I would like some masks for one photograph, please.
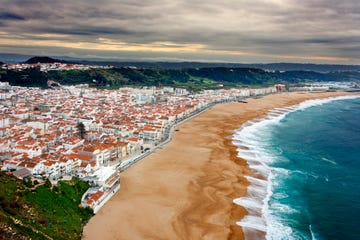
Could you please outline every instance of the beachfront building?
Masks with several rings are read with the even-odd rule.
[[[128,145],[127,150],[128,148],[128,154],[131,155],[135,154],[136,153],[140,153],[142,149],[143,143],[144,145],[144,140],[142,138],[134,137],[130,137],[132,138],[127,138]]]
[[[141,131],[140,136],[146,141],[156,141],[160,139],[161,129],[160,130],[154,127],[150,126],[145,126]]]
[[[330,89],[330,87],[328,86],[311,86],[313,85],[309,86],[295,87],[291,87],[290,86],[289,91],[303,91],[316,92],[320,92],[329,91]]]
[[[85,155],[89,157],[97,163],[95,164],[99,167],[103,166],[108,164],[111,158],[111,149],[112,145],[106,144],[104,144],[99,146],[88,145],[83,148],[83,149],[78,151],[78,153]]]
[[[93,209],[95,213],[105,204],[107,200],[111,198],[120,188],[120,172],[113,167],[102,167],[96,171],[92,174],[82,179],[89,182],[92,186],[83,196],[81,202],[82,206],[89,207]]]

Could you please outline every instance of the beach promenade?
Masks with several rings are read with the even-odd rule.
[[[122,173],[122,183],[120,191],[91,219],[84,229],[83,236],[84,240],[97,239],[208,239],[243,239],[242,228],[235,224],[247,213],[245,209],[233,203],[233,199],[241,196],[245,196],[248,183],[244,176],[252,174],[245,161],[237,157],[236,147],[232,143],[231,138],[234,130],[238,128],[241,124],[251,119],[264,117],[268,111],[274,108],[289,106],[310,99],[330,97],[346,94],[334,92],[330,93],[286,93],[265,96],[257,99],[247,99],[245,103],[237,103],[220,104],[182,124],[178,126],[170,142]]]

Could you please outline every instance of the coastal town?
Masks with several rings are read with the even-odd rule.
[[[0,0],[0,240],[164,240],[218,240],[337,239],[360,240],[360,159],[360,0],[333,1],[319,0],[192,1],[178,0],[129,1],[99,0],[55,1]]]
[[[34,68],[38,69],[43,72],[52,71],[56,71],[77,70],[81,70],[98,69],[100,68],[105,69],[109,69],[114,67],[112,66],[92,65],[88,64],[70,63],[55,61],[54,62],[44,63],[39,63],[41,62],[35,63],[6,63],[0,64],[0,69],[9,70],[15,70],[19,71],[27,69]]]
[[[172,132],[176,124],[218,103],[233,101],[240,101],[247,97],[275,93],[284,87],[279,85],[267,88],[251,89],[208,90],[195,94],[190,94],[186,89],[166,87],[123,88],[116,90],[101,90],[90,88],[86,85],[66,86],[58,86],[47,89],[32,88],[11,86],[5,82],[1,82],[0,87],[0,165],[0,169],[21,179],[27,178],[34,179],[40,182],[48,178],[54,185],[58,180],[77,177],[90,183],[91,187],[83,196],[82,205],[92,207],[95,213],[120,187],[120,172],[150,153],[157,147],[169,141]]]

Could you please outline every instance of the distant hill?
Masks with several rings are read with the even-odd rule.
[[[0,65],[3,65],[4,63],[0,61]]]
[[[251,86],[267,86],[279,83],[290,83],[294,84],[298,83],[320,81],[360,81],[360,71],[337,71],[324,73],[312,71],[266,71],[261,69],[251,68],[228,68],[224,67],[210,68],[174,69],[147,69],[128,67],[121,68],[78,70],[56,71],[41,72],[39,69],[33,68],[25,69],[20,71],[12,70],[0,71],[0,77],[2,81],[8,82],[12,85],[22,86],[47,87],[47,80],[50,79],[65,85],[83,84],[84,83],[88,84],[92,87],[107,88],[117,88],[127,86],[163,86],[182,87],[195,92],[205,89],[217,89],[220,85],[225,88]]]
[[[46,63],[51,63],[60,62],[64,62],[66,61],[55,59],[50,57],[42,56],[37,56],[33,57],[29,59],[24,63],[29,64]]]
[[[121,60],[114,60],[98,58],[77,58],[65,56],[50,56],[48,57],[39,57],[42,58],[51,58],[47,60],[40,59],[32,61],[36,63],[41,62],[52,62],[55,60],[59,62],[91,64],[98,65],[111,65],[117,67],[135,67],[145,69],[177,69],[208,68],[224,67],[227,68],[256,68],[268,71],[310,71],[324,73],[339,71],[360,71],[360,65],[321,64],[303,63],[251,63],[247,64],[243,63],[232,63],[216,62],[212,63],[206,62],[176,62],[154,61]],[[7,63],[19,63],[24,62],[31,58],[39,58],[29,55],[4,53],[0,53],[0,61]]]
[[[299,63],[271,63],[267,64],[250,64],[255,68],[260,68],[265,70],[282,71],[309,71],[327,73],[325,72],[347,71],[360,71],[360,65],[350,65],[328,64],[319,64]]]
[[[195,62],[149,62],[127,61],[113,61],[85,60],[77,59],[73,60],[84,64],[105,65],[111,65],[117,67],[135,67],[145,69],[176,69],[180,70],[183,69],[206,68],[216,68],[220,67],[229,68],[255,68],[264,70],[269,71],[311,71],[324,73],[328,72],[341,71],[360,71],[360,65],[348,65],[326,64],[293,63],[270,63],[266,64],[256,63],[249,64],[239,63],[217,63]]]

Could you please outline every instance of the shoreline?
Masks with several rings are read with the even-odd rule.
[[[259,145],[254,143],[253,134],[255,135],[265,126],[274,124],[274,121],[279,122],[288,114],[315,106],[320,105],[338,100],[353,99],[358,98],[360,95],[351,95],[347,96],[343,95],[342,96],[319,99],[314,99],[302,102],[294,105],[281,108],[276,108],[268,112],[263,118],[257,119],[253,119],[241,125],[241,127],[234,132],[233,139],[233,144],[237,146],[238,156],[240,158],[246,159],[247,163],[253,174],[252,176],[245,176],[250,183],[248,190],[248,194],[234,199],[234,203],[243,207],[248,211],[248,214],[238,221],[237,224],[242,227],[246,239],[260,239],[265,238],[265,234],[270,234],[271,238],[284,238],[277,236],[273,236],[274,232],[273,231],[267,232],[268,229],[275,226],[272,222],[268,222],[268,202],[272,195],[271,187],[273,186],[272,179],[273,174],[271,170],[272,168],[267,161],[263,159],[264,155],[258,153],[259,149]],[[260,140],[258,138],[255,142]]]
[[[237,157],[237,148],[232,142],[232,135],[242,124],[252,119],[258,119],[264,117],[271,109],[289,106],[311,99],[316,99],[350,94],[342,92],[332,92],[330,93],[285,93],[265,96],[255,99],[247,99],[247,103],[230,103],[217,105],[203,113],[177,126],[180,131],[174,133],[172,141],[145,158],[139,163],[122,173],[122,186],[120,190],[89,222],[85,227],[83,233],[83,239],[142,239],[146,238],[163,239],[244,239],[242,228],[235,223],[240,220],[248,213],[243,207],[233,203],[233,199],[246,195],[246,191],[249,184],[245,176],[253,176],[245,160]]]

